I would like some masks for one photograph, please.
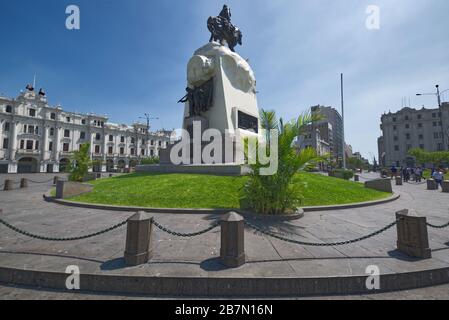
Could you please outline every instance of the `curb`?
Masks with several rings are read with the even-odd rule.
[[[230,211],[235,211],[243,215],[248,214],[260,217],[273,217],[266,215],[259,215],[245,211],[245,210],[233,208],[207,209],[172,208],[155,208],[147,207],[125,206],[108,205],[77,202],[61,199],[57,199],[51,196],[49,191],[43,196],[46,201],[68,206],[91,209],[95,209],[113,211],[126,211],[130,212],[143,211],[151,213],[161,213],[184,214],[224,214]],[[379,205],[391,202],[400,199],[400,194],[393,194],[391,197],[384,199],[359,203],[325,206],[305,207],[299,208],[305,212],[326,211],[348,209]],[[301,218],[293,214],[293,218],[285,216],[286,220],[293,220]]]
[[[197,277],[151,277],[95,274],[82,274],[80,278],[80,287],[85,291],[100,293],[143,294],[141,295],[188,297],[265,297],[279,296],[284,297],[364,294],[388,292],[413,289],[434,286],[449,283],[449,267],[443,268],[403,273],[380,275],[380,290],[375,291],[367,289],[366,284],[367,276],[322,277],[312,278],[215,278],[209,277],[205,278]],[[67,291],[65,284],[68,274],[59,272],[27,270],[4,267],[0,267],[0,282],[8,284],[21,285],[41,288],[56,289]]]

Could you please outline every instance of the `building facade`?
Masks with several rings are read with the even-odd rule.
[[[135,166],[144,158],[155,157],[159,155],[159,150],[167,147],[174,133],[170,131],[149,132],[146,124],[136,123],[131,126],[108,123],[108,117],[92,114],[84,114],[65,111],[59,106],[50,106],[47,102],[47,97],[43,91],[36,92],[29,84],[26,89],[15,99],[0,96],[0,173],[62,172],[66,170],[70,163],[71,153],[79,149],[80,145],[89,143],[91,158],[95,163],[93,171],[101,172],[121,170]]]
[[[324,118],[316,123],[318,125],[328,123],[332,129],[331,132],[322,132],[322,136],[325,140],[329,142],[331,158],[338,162],[342,162],[344,150],[343,127],[343,121],[342,117],[336,109],[332,107],[327,107],[318,105],[311,108],[312,115],[320,115]],[[324,127],[328,127],[326,124]]]
[[[423,108],[419,109],[405,108],[395,113],[382,114],[381,123],[382,136],[378,138],[379,162],[383,167],[393,166],[411,166],[415,165],[415,159],[408,155],[408,151],[413,148],[420,148],[424,150],[432,152],[437,151],[445,151],[449,150],[449,103],[443,103],[441,109],[429,109]]]

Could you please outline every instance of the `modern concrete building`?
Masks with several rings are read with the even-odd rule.
[[[423,107],[420,109],[405,108],[395,113],[386,113],[381,116],[381,124],[382,136],[378,138],[379,161],[380,165],[385,166],[411,166],[415,165],[415,158],[408,156],[408,151],[413,148],[420,148],[431,152],[438,151],[449,150],[449,103],[443,103],[441,109],[427,109]]]
[[[323,119],[315,122],[307,127],[305,131],[305,134],[297,139],[296,143],[299,148],[303,148],[309,146],[316,148],[318,152],[328,153],[331,155],[331,159],[341,163],[343,156],[344,149],[343,144],[343,123],[342,118],[338,111],[331,107],[318,106],[311,107],[311,111],[313,115],[321,115]]]
[[[137,164],[144,158],[158,155],[161,148],[167,147],[173,132],[169,131],[163,131],[152,133],[148,132],[146,124],[136,123],[131,126],[108,123],[108,117],[92,114],[84,114],[65,111],[59,106],[50,106],[47,102],[47,97],[42,90],[38,93],[29,85],[16,99],[0,96],[0,173],[47,172],[61,172],[69,165],[71,153],[79,148],[81,144],[90,143],[91,158],[98,164],[92,170],[97,171],[112,171],[129,168]]]
[[[329,142],[330,151],[332,159],[337,160],[337,162],[342,161],[343,157],[344,148],[343,135],[343,120],[340,114],[335,108],[331,107],[327,107],[318,105],[311,108],[312,114],[319,114],[323,116],[323,120],[318,121],[317,124],[318,125],[325,123],[329,123],[332,130],[322,133],[324,139]],[[327,124],[325,127],[329,127]]]

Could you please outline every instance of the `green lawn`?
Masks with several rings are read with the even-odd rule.
[[[74,201],[103,204],[166,208],[239,208],[240,192],[248,177],[235,177],[191,174],[131,174],[112,178],[93,181],[94,192],[69,199]],[[343,180],[314,174],[304,173],[299,175],[308,183],[305,192],[305,201],[304,206],[310,206],[352,203],[387,198],[390,194],[364,188],[363,184]]]

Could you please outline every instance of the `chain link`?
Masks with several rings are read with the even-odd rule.
[[[0,218],[0,224],[4,225],[8,228],[18,233],[35,239],[47,241],[73,241],[86,239],[101,235],[102,234],[112,231],[121,227],[127,223],[127,220],[124,221],[111,227],[98,232],[97,232],[87,235],[75,237],[63,238],[59,238],[42,236],[34,234],[28,232],[18,228],[12,225]]]
[[[264,230],[257,226],[252,224],[245,220],[245,224],[259,232],[277,239],[287,242],[306,246],[325,247],[337,246],[341,246],[358,242],[365,240],[378,235],[390,229],[396,225],[397,221],[394,222],[377,231],[365,236],[356,239],[343,241],[339,242],[329,243],[319,243],[305,242],[287,238],[281,236],[276,234],[269,231]]]
[[[220,222],[218,221],[214,223],[209,227],[203,230],[197,232],[191,233],[182,233],[171,230],[161,225],[153,219],[151,221],[157,228],[166,233],[172,235],[179,237],[193,237],[201,235],[206,233],[216,228],[220,225]]]
[[[29,182],[37,184],[42,184],[52,182],[54,181],[54,178],[51,179],[46,181],[34,181],[30,179],[27,179]]]
[[[427,222],[427,226],[428,226],[435,229],[443,229],[449,227],[449,222],[443,225],[437,226],[439,225],[435,225],[428,223]]]

